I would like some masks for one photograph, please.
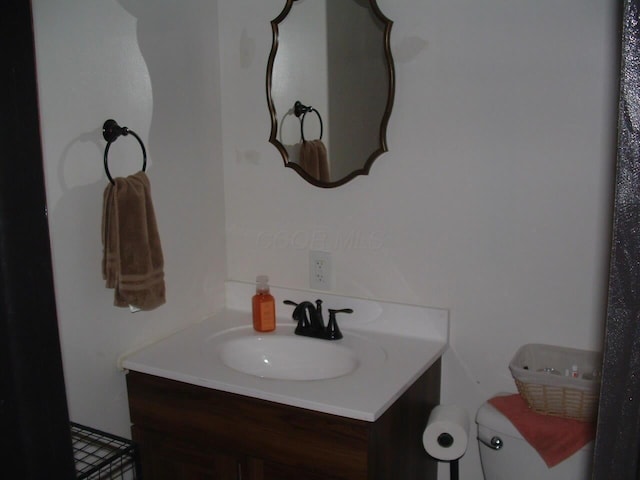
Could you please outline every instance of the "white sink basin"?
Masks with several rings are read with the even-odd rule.
[[[365,365],[371,368],[379,367],[387,360],[386,351],[376,342],[360,334],[353,333],[340,340],[326,340],[294,335],[294,325],[278,325],[276,331],[268,333],[259,333],[247,326],[225,329],[208,338],[204,343],[202,349],[204,355],[212,361],[216,361],[237,372],[266,379],[298,381],[324,380],[337,378],[350,374]]]
[[[340,377],[353,371],[358,365],[358,360],[353,350],[330,341],[297,336],[252,336],[237,338],[225,341],[219,348],[219,354],[224,364],[233,369],[251,375],[264,378],[287,380],[319,380]]]

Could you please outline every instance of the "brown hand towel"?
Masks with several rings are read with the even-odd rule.
[[[165,303],[164,262],[151,196],[149,179],[144,172],[139,172],[126,178],[117,178],[107,186],[104,193],[103,216],[102,223],[103,253],[102,270],[107,288],[115,288],[114,305],[121,307],[131,306],[144,310],[151,310]]]
[[[321,140],[316,140],[308,141],[304,140],[300,150],[300,165],[306,172],[317,180],[329,182],[330,180],[330,172],[326,147]]]

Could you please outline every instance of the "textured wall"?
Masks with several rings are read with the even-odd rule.
[[[199,319],[222,306],[225,271],[223,175],[220,150],[219,77],[215,1],[158,2],[126,1],[45,0],[33,1],[45,169],[58,313],[70,415],[76,421],[124,435],[130,435],[124,374],[115,367],[118,356]],[[113,291],[106,289],[100,273],[102,193],[107,181],[101,164],[105,143],[101,135],[102,123],[109,117],[134,130],[145,141],[149,158],[148,172],[165,259],[167,304],[153,311],[133,314],[113,306]],[[135,139],[122,137],[110,148],[109,165],[113,176],[132,174],[141,168],[141,152]]]
[[[258,273],[268,273],[276,285],[308,287],[308,249],[331,251],[337,293],[442,307],[451,311],[451,348],[444,358],[443,401],[462,403],[473,417],[480,403],[497,391],[515,389],[507,366],[517,347],[530,341],[591,348],[600,347],[603,323],[615,139],[616,44],[615,2],[553,1],[536,2],[379,0],[380,9],[394,22],[391,44],[396,63],[397,85],[395,103],[389,126],[389,152],[376,160],[369,175],[332,191],[312,187],[282,165],[278,151],[267,143],[269,120],[263,93],[265,65],[270,46],[269,20],[279,13],[283,2],[244,0],[220,3],[223,136],[229,276],[249,282]],[[480,478],[477,447],[473,443],[460,468],[466,478]],[[242,39],[254,47],[253,62],[241,64]]]

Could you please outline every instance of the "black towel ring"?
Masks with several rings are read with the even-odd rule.
[[[104,164],[105,172],[111,184],[116,184],[110,173],[108,166],[108,154],[111,144],[120,136],[126,136],[130,134],[136,138],[142,150],[143,156],[143,164],[142,171],[146,171],[147,156],[145,147],[139,136],[133,131],[125,127],[120,127],[114,119],[108,119],[103,126],[103,136],[107,143],[104,154]]]
[[[310,106],[303,105],[300,101],[296,101],[294,105],[294,114],[300,119],[301,129],[301,135],[302,141],[306,141],[304,134],[304,120],[307,113],[312,112],[316,113],[319,121],[320,127],[320,133],[319,140],[321,140],[323,135],[323,122],[321,117],[318,111],[314,107]]]

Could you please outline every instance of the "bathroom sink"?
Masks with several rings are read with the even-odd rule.
[[[329,341],[296,336],[274,335],[260,335],[236,338],[225,341],[219,348],[219,354],[223,363],[233,369],[251,375],[264,378],[287,380],[319,380],[339,377],[351,373],[358,365],[358,360],[354,351],[342,345]]]
[[[236,282],[227,282],[226,307],[211,317],[123,357],[121,366],[128,370],[235,394],[365,421],[374,421],[441,357],[448,342],[448,322],[446,310],[322,294],[323,305],[336,309],[352,308],[354,313],[338,319],[343,336],[341,340],[324,340],[295,335],[296,323],[291,320],[293,308],[280,303],[275,332],[257,333],[252,326],[250,306],[247,302],[255,292],[255,285]],[[279,299],[289,299],[296,303],[316,298],[317,293],[272,287],[272,295]]]

